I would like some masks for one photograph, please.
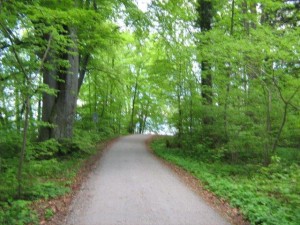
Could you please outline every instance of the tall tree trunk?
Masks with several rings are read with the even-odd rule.
[[[193,136],[194,130],[194,118],[193,114],[195,113],[193,113],[194,109],[193,111],[194,106],[193,97],[192,82],[189,82],[190,94],[190,99],[189,104],[190,102],[189,115],[189,128],[190,138],[194,137]],[[192,145],[192,142],[191,143]]]
[[[119,104],[119,110],[117,118],[118,116],[118,134],[121,134],[122,122],[122,103]]]
[[[276,136],[272,146],[272,152],[275,153],[278,143],[282,133],[284,127],[287,119],[287,114],[288,104],[290,103],[284,102],[284,110],[281,123],[279,130]]]
[[[18,133],[22,132],[21,131],[21,123],[22,117],[20,107],[20,96],[19,91],[16,87],[15,92],[15,101],[16,117],[16,125]]]
[[[68,67],[52,69],[44,69],[43,73],[44,83],[46,84],[51,88],[57,90],[56,96],[51,95],[44,93],[43,96],[42,121],[52,124],[49,126],[40,128],[39,140],[42,141],[52,138],[59,139],[71,138],[73,134],[73,123],[75,115],[78,91],[78,81],[79,63],[78,50],[76,44],[76,33],[75,29],[67,27],[68,32],[73,42],[73,46],[68,48],[68,52],[66,53],[60,54],[60,60],[64,60],[68,61],[69,65]],[[54,64],[54,54],[50,55],[47,60],[50,64]]]
[[[144,133],[146,127],[146,123],[148,116],[150,104],[149,100],[148,99],[146,105],[142,105],[142,110],[139,117],[139,133],[142,134]]]
[[[89,107],[89,111],[91,122],[92,120],[92,102],[91,87],[91,80],[89,75],[88,77],[88,95]]]
[[[201,103],[207,108],[213,105],[213,95],[212,88],[213,84],[211,66],[210,62],[206,59],[202,59],[201,64],[201,94],[203,102]],[[196,25],[201,29],[201,33],[207,32],[207,31],[211,30],[212,26],[213,14],[213,6],[212,1],[208,0],[198,0],[198,8],[197,6],[198,18]],[[204,140],[210,140],[210,142],[214,143],[213,138],[214,138],[211,129],[213,123],[213,119],[211,115],[206,110],[202,118],[203,136]]]
[[[197,6],[198,16],[197,25],[201,30],[202,33],[209,31],[212,27],[213,13],[213,6],[211,1],[209,0],[198,0],[198,8]],[[203,59],[201,63],[201,83],[202,87],[201,94],[204,101],[204,104],[208,105],[212,105],[212,81],[211,66],[209,62],[207,60]]]
[[[88,64],[90,60],[90,54],[86,53],[88,54],[80,55],[79,58],[79,62],[80,66],[78,82],[78,93],[79,93],[84,80],[84,79],[87,69]]]
[[[38,105],[37,114],[38,112],[37,117],[37,121],[41,121],[42,115],[42,97],[40,93],[38,96]]]
[[[183,131],[183,125],[182,112],[181,95],[181,86],[179,89],[179,93],[177,93],[177,97],[178,111],[178,126],[177,124],[178,128],[178,147],[180,148],[182,147]]]
[[[272,142],[272,123],[271,119],[272,103],[272,94],[271,90],[267,87],[264,87],[263,85],[264,96],[265,94],[266,108],[266,131],[265,129],[266,134],[266,138],[264,147],[263,164],[267,166],[271,162],[270,153]]]
[[[230,85],[230,78],[231,72],[230,67],[231,67],[230,63],[227,64],[229,64],[228,68],[226,72],[227,78],[228,80],[226,86],[226,90],[224,106],[224,114],[223,118],[224,122],[224,132],[225,138],[224,138],[226,142],[229,141],[228,126],[228,107],[229,103]],[[234,25],[235,7],[235,0],[232,0],[231,7],[231,18],[230,31],[230,35],[233,36],[234,30]],[[225,67],[226,69],[226,64]]]
[[[46,93],[43,93],[42,102],[42,121],[48,123],[52,123],[51,118],[52,111],[54,107],[56,100],[58,96],[54,96]],[[44,68],[43,71],[43,82],[49,86],[49,88],[57,90],[58,89],[57,85],[56,70],[49,70],[48,68]],[[53,128],[48,125],[44,125],[46,126],[41,127],[39,133],[39,139],[40,141],[44,141],[49,139],[52,138],[52,132]],[[53,57],[49,56],[47,61],[49,62],[53,61]]]
[[[27,95],[25,101],[25,115],[23,133],[23,137],[22,146],[19,158],[18,172],[17,175],[18,186],[17,191],[18,198],[20,198],[22,193],[22,189],[23,173],[23,168],[24,160],[26,152],[27,139],[27,135],[29,124],[30,103],[30,98],[28,94],[25,95]]]
[[[134,120],[135,106],[136,100],[138,93],[138,77],[136,77],[136,79],[135,83],[133,96],[132,103],[131,114],[130,123],[128,131],[130,133],[134,133]]]
[[[201,62],[201,87],[202,85],[201,93],[201,97],[202,95],[204,105],[212,105],[213,101],[212,84],[213,84],[212,80],[211,67],[209,62],[204,60],[204,61]]]

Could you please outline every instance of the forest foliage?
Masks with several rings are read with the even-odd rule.
[[[117,135],[132,133],[150,133],[173,134],[175,138],[167,141],[168,154],[177,153],[185,159],[186,155],[200,161],[213,157],[226,164],[225,168],[215,164],[220,173],[227,168],[237,171],[253,166],[259,170],[272,170],[275,160],[278,166],[276,173],[288,180],[295,179],[299,185],[299,176],[293,175],[299,173],[300,123],[300,28],[300,2],[296,0],[220,0],[162,0],[142,1],[120,0],[66,0],[60,1],[0,0],[0,178],[0,218],[13,218],[14,207],[26,208],[27,202],[39,198],[50,197],[64,193],[67,189],[67,184],[51,184],[58,169],[68,171],[65,167],[80,160],[80,155],[92,154],[95,142]],[[299,209],[299,199],[286,196],[286,203]],[[257,181],[269,182],[269,177],[257,175]],[[291,196],[299,194],[299,189],[292,189]],[[293,177],[283,175],[286,168]],[[29,214],[24,211],[24,223]],[[6,208],[13,209],[10,215]],[[32,187],[30,182],[37,182]]]

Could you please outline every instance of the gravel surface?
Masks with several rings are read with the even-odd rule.
[[[172,171],[156,159],[146,148],[145,141],[151,136],[143,135],[134,135],[124,137],[115,142],[102,158],[99,162],[96,168],[90,175],[71,205],[69,214],[66,219],[64,225],[229,225],[230,223],[224,219],[181,181]]]

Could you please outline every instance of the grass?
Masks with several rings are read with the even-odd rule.
[[[280,149],[280,157],[276,156],[272,157],[272,163],[267,167],[257,164],[231,164],[216,160],[208,161],[206,155],[201,156],[201,154],[179,149],[167,149],[165,146],[165,139],[157,139],[152,144],[152,148],[157,155],[183,168],[191,173],[203,183],[207,189],[213,192],[218,196],[229,201],[233,207],[238,207],[249,221],[253,224],[270,225],[298,225],[300,220],[300,167],[296,162],[298,155],[293,157],[294,163],[286,164],[285,161],[292,160],[289,156],[297,153],[285,153],[284,149]],[[211,158],[215,158],[211,152]]]
[[[62,145],[52,140],[47,143],[33,144],[28,149],[26,160],[25,159],[22,187],[22,198],[16,198],[17,188],[17,182],[16,178],[18,163],[18,157],[13,157],[16,153],[8,154],[1,158],[0,173],[0,225],[21,225],[28,224],[32,225],[39,224],[40,220],[37,212],[31,206],[36,202],[42,200],[49,200],[70,193],[72,184],[75,180],[77,174],[87,159],[98,152],[94,144],[100,139],[102,143],[109,138],[93,137],[90,134],[84,135],[80,132],[81,138],[76,139],[72,142],[67,142]],[[45,219],[50,219],[55,213],[46,208],[44,213]],[[11,145],[4,142],[6,147]]]
[[[76,174],[80,168],[86,156],[81,158],[75,157],[71,157],[61,160],[57,159],[41,160],[33,160],[26,162],[25,166],[23,188],[22,199],[18,199],[15,197],[17,188],[16,175],[16,169],[15,160],[9,160],[12,162],[7,162],[6,165],[9,169],[1,173],[0,182],[0,224],[39,224],[36,212],[30,208],[31,203],[40,199],[49,199],[63,195],[70,192],[70,187]]]

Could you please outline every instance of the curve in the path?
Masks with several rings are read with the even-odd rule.
[[[121,138],[104,154],[97,167],[91,174],[74,200],[65,224],[70,225],[229,225],[229,222],[224,219],[208,205],[196,194],[192,191],[170,170],[149,153],[146,148],[145,142],[149,136],[143,135],[133,135]]]

